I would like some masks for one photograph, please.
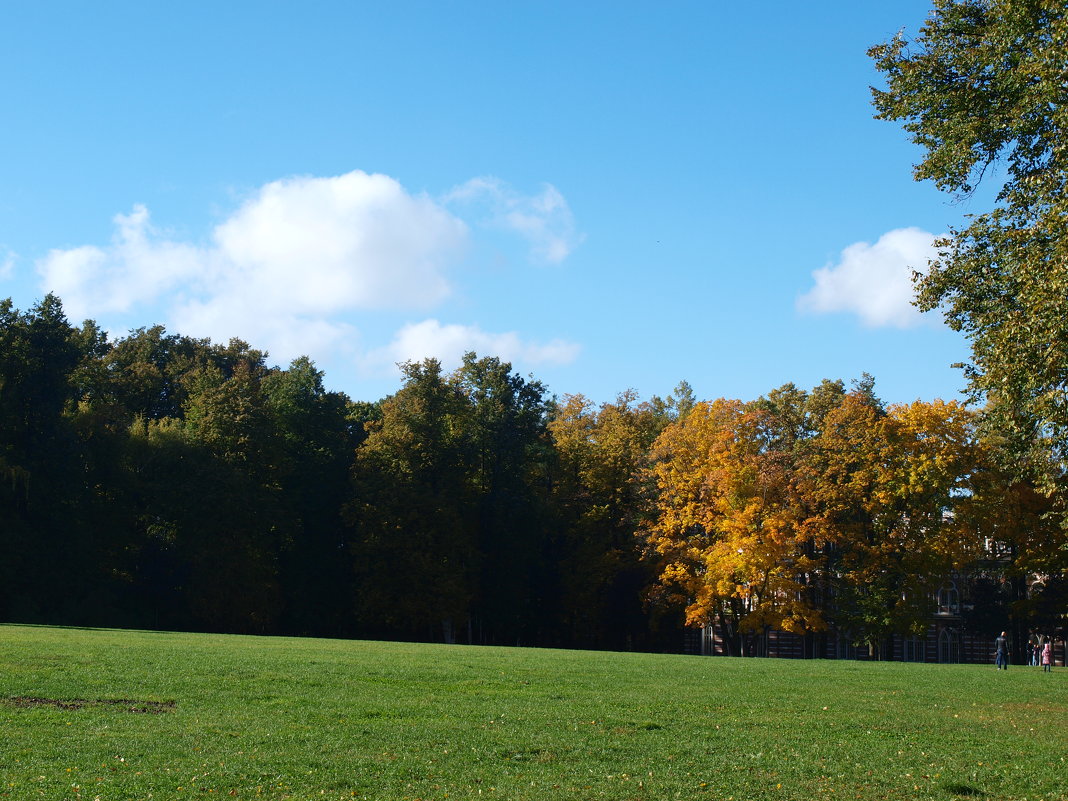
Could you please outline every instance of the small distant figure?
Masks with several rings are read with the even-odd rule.
[[[996,669],[1003,669],[1007,670],[1008,664],[1008,640],[1004,630],[995,640],[995,663]]]
[[[1042,637],[1036,633],[1032,633],[1029,639],[1029,664],[1032,666],[1038,666],[1040,663],[1040,658],[1042,647]]]
[[[1052,653],[1052,638],[1047,638],[1041,653],[1041,662],[1044,672],[1051,672],[1053,658]]]

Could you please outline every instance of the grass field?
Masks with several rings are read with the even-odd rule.
[[[1017,667],[1001,673],[990,667],[742,659],[8,626],[0,626],[0,798],[113,800],[210,798],[375,799],[495,798],[500,799],[954,799],[1068,799],[1068,673]]]

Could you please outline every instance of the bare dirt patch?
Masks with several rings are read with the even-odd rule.
[[[78,710],[88,707],[116,707],[130,713],[147,714],[161,714],[173,711],[177,705],[176,701],[152,701],[129,699],[58,699],[28,696],[15,696],[4,699],[7,704],[20,708],[52,707],[63,710]]]

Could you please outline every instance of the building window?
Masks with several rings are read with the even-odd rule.
[[[938,641],[938,661],[941,663],[960,663],[960,639],[958,634],[949,628],[945,628],[940,631]]]
[[[924,662],[926,657],[926,645],[925,641],[915,637],[903,640],[903,661],[908,662]]]
[[[942,614],[955,615],[960,613],[959,595],[955,582],[951,581],[941,587],[938,591],[936,597],[937,613]]]

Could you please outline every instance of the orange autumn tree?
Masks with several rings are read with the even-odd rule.
[[[747,633],[767,632],[771,628],[794,632],[818,631],[825,626],[819,611],[810,603],[807,576],[819,566],[806,550],[788,462],[769,445],[770,412],[758,405],[723,399],[697,404],[689,415],[667,427],[653,446],[650,475],[655,486],[654,515],[642,533],[649,546],[664,560],[656,592],[665,600],[684,601],[687,626],[721,625],[733,653],[745,652]]]
[[[958,402],[933,401],[885,407],[874,394],[869,376],[848,395],[833,381],[808,394],[788,385],[753,403],[725,400],[697,405],[688,417],[667,427],[652,449],[653,515],[641,534],[663,562],[654,597],[685,604],[687,625],[719,624],[733,653],[742,652],[748,634],[777,629],[799,633],[819,632],[832,625],[854,642],[868,644],[877,654],[892,637],[919,634],[926,626],[939,587],[975,558],[979,545],[973,515],[961,513],[975,505],[975,476],[983,456],[974,434],[975,416]]]

